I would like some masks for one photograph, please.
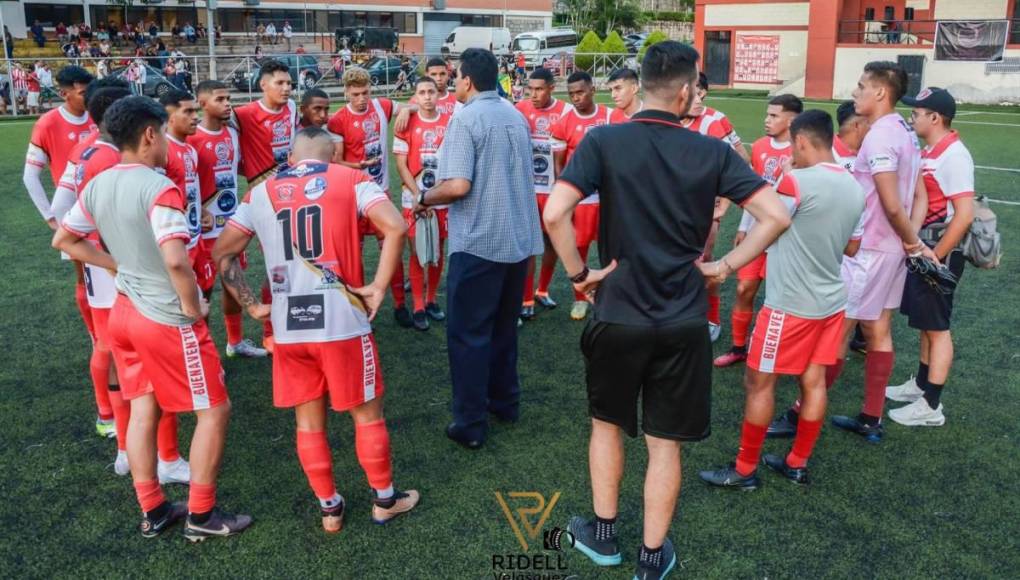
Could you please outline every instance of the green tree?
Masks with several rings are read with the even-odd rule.
[[[607,69],[612,70],[623,66],[625,60],[628,53],[625,43],[619,34],[614,29],[605,39],[602,44],[601,52],[606,53],[606,61]]]
[[[604,36],[619,28],[631,29],[639,26],[644,17],[637,0],[588,0],[592,5],[591,11],[594,18],[592,28]]]
[[[638,61],[642,61],[648,47],[654,44],[668,40],[668,38],[664,32],[660,31],[653,31],[645,40],[639,52],[638,57]]]
[[[602,42],[598,35],[593,31],[589,31],[584,36],[575,49],[577,55],[575,58],[575,65],[577,69],[593,72],[595,58],[592,54],[599,53],[602,49]]]

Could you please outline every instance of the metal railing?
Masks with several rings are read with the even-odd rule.
[[[867,44],[922,45],[933,45],[937,26],[937,20],[891,20],[887,21],[873,20],[844,20],[839,22],[839,41],[844,43]]]

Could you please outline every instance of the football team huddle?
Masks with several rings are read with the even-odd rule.
[[[326,411],[350,412],[355,428],[355,451],[373,494],[371,517],[380,525],[416,507],[419,492],[395,487],[388,432],[382,410],[383,378],[371,324],[389,292],[398,325],[423,331],[446,314],[436,301],[444,266],[447,207],[423,205],[422,194],[436,185],[446,127],[464,105],[449,87],[447,62],[430,59],[407,104],[373,96],[368,72],[352,66],[342,74],[346,104],[331,115],[331,97],[320,89],[306,90],[295,104],[287,65],[270,60],[259,69],[261,100],[232,107],[228,85],[211,79],[197,84],[195,95],[174,89],[155,102],[114,79],[95,80],[82,68],[68,65],[55,76],[65,103],[35,123],[23,177],[31,198],[54,232],[53,246],[77,267],[76,302],[93,344],[89,365],[98,409],[97,433],[117,440],[116,474],[131,475],[143,515],[140,533],[152,538],[184,519],[184,536],[192,541],[240,533],[253,519],[217,507],[216,486],[230,412],[223,368],[206,320],[218,275],[228,357],[272,357],[273,405],[295,410],[297,455],[320,507],[325,531],[341,531],[346,503],[335,487]],[[946,421],[940,399],[954,357],[950,328],[954,289],[931,284],[931,267],[957,282],[965,264],[959,248],[973,216],[974,164],[951,123],[957,106],[949,92],[935,87],[906,98],[907,75],[895,62],[867,64],[851,100],[839,105],[836,120],[787,93],[769,98],[761,137],[747,150],[725,114],[705,105],[708,81],[700,74],[682,127],[723,141],[779,194],[791,217],[787,228],[767,250],[734,271],[726,258],[712,260],[730,200],[719,196],[699,267],[709,287],[708,327],[712,342],[722,335],[719,284],[734,272],[738,282],[729,322],[731,347],[714,361],[716,368],[746,363],[744,420],[735,463],[699,475],[710,485],[747,490],[759,488],[759,462],[795,483],[808,484],[808,463],[825,419],[828,389],[838,382],[856,326],[865,338],[863,406],[857,415],[831,417],[832,425],[874,444],[882,441],[885,398],[909,404],[888,411],[889,419],[907,426],[940,426]],[[630,68],[614,71],[606,81],[615,109],[596,102],[596,83],[587,72],[575,72],[566,79],[568,101],[554,97],[556,78],[540,67],[528,78],[528,97],[515,105],[530,125],[536,211],[543,212],[555,186],[590,129],[627,121],[642,108],[640,76]],[[549,292],[558,254],[546,235],[544,254],[531,261],[520,312],[521,324],[558,305]],[[901,386],[889,386],[894,360],[891,327],[897,309],[921,334],[917,374]],[[572,217],[577,250],[584,261],[599,236],[600,203],[597,191],[581,199]],[[786,411],[774,414],[774,391],[779,375],[797,376],[801,395]],[[246,278],[246,247],[257,236],[265,264],[262,288],[253,290]],[[194,412],[197,419],[188,462],[178,452],[177,413]],[[571,530],[589,558],[605,560],[607,534]],[[375,275],[366,277],[362,255],[366,238],[375,238],[380,248]],[[584,320],[593,297],[575,284],[570,318]],[[191,485],[187,504],[169,503],[160,487],[170,482]],[[788,455],[761,455],[766,437],[793,438]],[[263,322],[261,345],[243,335],[242,314]],[[401,213],[389,199],[391,161],[401,181]],[[757,223],[745,209],[733,245],[738,248]],[[47,166],[57,187],[51,201],[39,176]],[[900,101],[912,108],[909,123],[895,109]],[[764,280],[764,303],[755,316],[756,297]]]

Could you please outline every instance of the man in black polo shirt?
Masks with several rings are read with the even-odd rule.
[[[709,435],[712,354],[707,322],[706,280],[715,285],[759,254],[790,224],[788,211],[771,188],[726,143],[682,128],[681,117],[689,110],[697,78],[698,53],[690,47],[670,40],[650,47],[641,65],[645,107],[627,123],[595,128],[581,142],[552,193],[543,215],[551,240],[576,288],[594,302],[594,314],[582,336],[592,428],[589,455],[595,517],[589,521],[575,516],[568,525],[578,549],[599,565],[609,566],[621,563],[615,528],[619,487],[624,465],[622,433],[638,435],[637,401],[641,394],[641,423],[650,455],[645,484],[643,541],[639,552],[636,578],[661,579],[675,566],[676,556],[667,534],[679,492],[681,476],[680,441],[697,441]],[[711,227],[716,195],[744,206],[760,222],[743,243],[717,262],[698,263]],[[599,255],[603,270],[589,270],[579,256],[573,238],[572,213],[582,198],[600,192]]]

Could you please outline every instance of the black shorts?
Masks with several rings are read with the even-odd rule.
[[[662,327],[646,327],[623,325],[590,320],[581,335],[581,348],[586,360],[586,374],[590,413],[593,418],[617,425],[633,438],[638,435],[637,413],[639,394],[641,398],[641,427],[644,433],[659,438],[684,441],[698,441],[710,435],[712,349],[706,321],[698,320]]]
[[[905,284],[900,310],[908,319],[908,325],[912,328],[924,331],[945,331],[950,329],[950,322],[953,306],[954,295],[937,292],[927,284],[922,276],[908,271]],[[958,280],[962,277],[965,264],[965,259],[960,249],[953,249],[944,261]]]

